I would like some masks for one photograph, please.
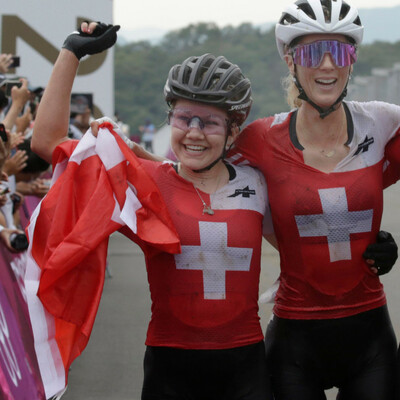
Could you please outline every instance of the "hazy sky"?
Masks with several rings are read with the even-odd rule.
[[[256,24],[267,22],[275,22],[280,16],[285,6],[293,2],[293,0],[172,0],[114,0],[114,23],[121,25],[123,30],[133,30],[147,28],[158,28],[164,30],[178,29],[197,22],[215,22],[221,27],[228,25],[236,26],[243,22],[249,22]],[[400,0],[351,0],[348,2],[359,8],[389,7],[400,6]]]

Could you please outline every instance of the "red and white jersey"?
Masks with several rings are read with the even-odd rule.
[[[203,214],[203,204],[193,185],[179,176],[171,164],[162,164],[149,162],[144,164],[146,171],[152,175],[164,198],[170,215],[178,232],[181,242],[182,253],[173,255],[162,252],[145,252],[147,269],[152,301],[152,315],[148,330],[146,344],[154,346],[167,346],[190,349],[217,349],[238,347],[258,342],[263,339],[258,313],[258,303],[261,245],[263,230],[263,220],[265,215],[264,233],[272,233],[272,225],[268,210],[268,204],[265,180],[261,173],[250,167],[229,166],[230,174],[230,182],[212,195],[199,191],[201,197],[214,210],[214,215]]]
[[[319,319],[345,317],[383,305],[386,301],[384,291],[378,277],[370,271],[362,256],[368,244],[375,242],[381,222],[384,186],[396,180],[394,176],[399,174],[400,144],[400,107],[380,102],[346,102],[345,107],[348,119],[348,136],[349,154],[338,164],[333,172],[325,173],[304,164],[301,145],[298,141],[295,126],[296,112],[285,113],[256,121],[248,126],[239,138],[235,154],[230,158],[237,163],[251,163],[262,171],[266,179],[274,229],[278,240],[281,260],[280,284],[275,301],[274,313],[282,318],[301,319]],[[398,163],[391,165],[391,176],[384,182],[384,171],[389,163],[384,151],[390,140],[391,160]]]

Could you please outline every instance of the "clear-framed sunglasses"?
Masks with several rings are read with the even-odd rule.
[[[309,68],[316,68],[320,65],[325,54],[329,53],[336,66],[340,68],[353,64],[357,59],[357,49],[353,44],[341,42],[336,40],[321,40],[310,43],[297,45],[289,50],[289,54],[291,54],[293,58],[293,62],[297,65]]]
[[[186,132],[193,128],[196,128],[200,130],[206,135],[223,135],[226,133],[229,121],[229,120],[220,116],[212,114],[198,115],[198,113],[193,113],[191,110],[176,108],[168,111],[168,122],[170,125]]]

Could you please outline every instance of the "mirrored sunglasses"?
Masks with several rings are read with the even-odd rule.
[[[220,116],[211,114],[203,116],[195,115],[189,110],[173,109],[168,112],[168,122],[170,125],[186,132],[193,128],[196,128],[200,130],[206,135],[225,134],[227,128],[228,120]]]
[[[300,44],[289,50],[291,55],[292,55],[294,64],[309,68],[316,68],[320,65],[325,54],[329,53],[337,67],[341,68],[353,64],[357,59],[357,54],[356,47],[349,43],[345,43],[334,40],[323,40],[305,44]]]

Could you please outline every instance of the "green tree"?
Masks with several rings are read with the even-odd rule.
[[[243,72],[252,82],[254,104],[248,121],[288,110],[280,80],[287,74],[287,66],[278,56],[273,29],[265,31],[248,23],[244,23],[237,27],[227,26],[220,29],[215,23],[200,23],[190,25],[180,30],[170,32],[156,45],[143,41],[115,47],[115,105],[122,119],[131,126],[131,133],[138,133],[138,127],[144,123],[146,119],[151,119],[156,126],[160,126],[165,122],[166,106],[163,97],[163,88],[170,68],[190,56],[208,53],[223,55],[240,66]],[[359,58],[353,74],[364,75],[370,74],[372,68],[381,67],[391,67],[395,63],[400,61],[400,41],[394,44],[379,42],[360,47]]]

